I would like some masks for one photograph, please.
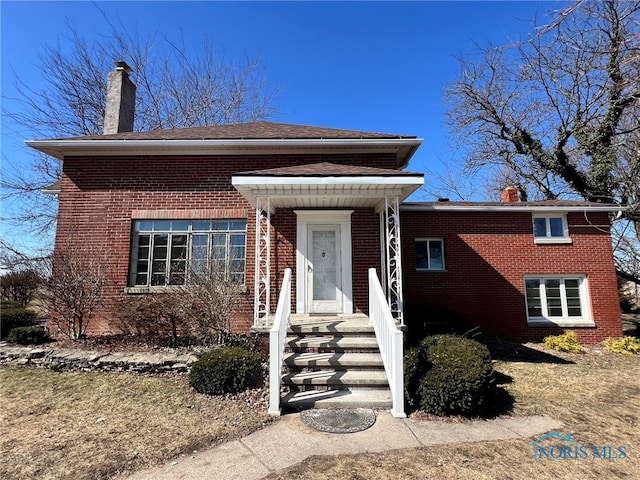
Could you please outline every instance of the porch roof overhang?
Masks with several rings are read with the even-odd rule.
[[[363,167],[350,167],[326,163],[312,165],[242,173],[232,176],[232,184],[252,206],[257,207],[257,197],[268,198],[272,212],[279,208],[363,208],[370,207],[379,210],[384,204],[385,197],[396,197],[401,202],[424,184],[424,174]]]

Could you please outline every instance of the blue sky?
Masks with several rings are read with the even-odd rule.
[[[37,64],[39,54],[46,45],[65,44],[66,22],[76,25],[80,34],[90,40],[98,40],[110,30],[100,10],[132,31],[136,29],[142,37],[156,32],[173,39],[181,37],[194,50],[205,35],[213,45],[224,49],[229,59],[259,55],[265,63],[267,79],[278,85],[281,94],[279,114],[271,119],[281,122],[416,135],[425,140],[409,165],[409,170],[422,172],[441,169],[441,162],[453,161],[459,154],[451,147],[444,121],[443,87],[455,78],[457,71],[456,55],[472,52],[475,41],[482,46],[489,41],[499,45],[526,37],[536,16],[541,22],[550,10],[559,6],[556,2],[503,1],[497,2],[105,2],[71,2],[15,2],[2,0],[0,4],[1,26],[1,87],[4,106],[9,106],[14,72],[37,90],[41,84]],[[2,119],[2,156],[18,163],[26,154],[22,141],[34,137],[30,132],[18,131]]]

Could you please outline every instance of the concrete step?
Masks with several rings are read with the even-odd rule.
[[[391,393],[388,389],[369,389],[365,390],[351,389],[349,390],[331,390],[323,391],[313,390],[298,392],[291,392],[282,399],[283,410],[288,411],[297,411],[314,408],[368,408],[384,410],[391,409],[393,404]]]
[[[388,381],[384,370],[320,370],[322,371],[291,372],[283,376],[283,383],[295,390],[303,390],[316,389],[321,390],[358,388],[362,389],[373,388],[388,388]]]
[[[373,326],[369,324],[369,318],[363,315],[354,315],[349,317],[345,316],[323,317],[307,317],[291,323],[290,328],[291,332],[304,335],[313,334],[337,334],[342,336],[347,335],[364,333],[365,334],[375,334]]]
[[[357,336],[344,336],[325,335],[321,336],[288,336],[285,341],[285,347],[295,352],[334,352],[357,351],[379,351],[378,344],[375,336],[369,336],[365,337]]]
[[[384,368],[382,357],[379,353],[345,353],[327,352],[323,353],[309,352],[304,353],[285,353],[284,360],[285,365],[292,369],[299,370],[317,370],[330,368],[335,370],[360,369],[380,369]]]

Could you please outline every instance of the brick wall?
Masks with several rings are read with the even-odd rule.
[[[580,274],[587,276],[593,317],[596,328],[574,328],[583,343],[594,343],[610,336],[620,336],[622,332],[607,213],[591,213],[586,217],[581,213],[569,213],[567,217],[572,244],[541,245],[533,242],[531,213],[505,212],[425,212],[403,211],[401,215],[405,306],[410,327],[418,329],[425,318],[425,312],[441,312],[435,315],[459,317],[469,326],[479,325],[484,332],[506,338],[536,341],[548,335],[562,333],[560,328],[527,326],[524,290],[524,275]],[[444,238],[445,252],[445,272],[416,272],[414,239],[421,237]]]
[[[56,250],[69,243],[76,249],[100,257],[106,265],[108,272],[104,290],[105,306],[92,323],[89,333],[113,333],[114,329],[110,322],[110,308],[117,299],[124,297],[128,280],[132,218],[247,218],[246,292],[240,296],[233,324],[235,331],[248,331],[253,320],[254,257],[255,247],[255,211],[231,185],[231,175],[247,171],[324,162],[352,165],[363,165],[379,168],[395,168],[396,158],[394,154],[379,154],[315,155],[212,156],[139,156],[117,157],[71,157],[64,160],[60,191]],[[277,211],[271,220],[274,227],[272,268],[274,272],[271,285],[273,310],[276,304],[283,268],[292,267],[295,282],[295,214],[289,210]],[[356,227],[368,235],[370,215],[356,213]],[[364,308],[363,293],[360,286],[357,295],[359,308]],[[357,272],[358,283],[363,278],[366,285],[366,273]],[[378,243],[377,232],[375,238],[364,242],[374,245]],[[357,262],[363,265],[367,262],[359,257]]]

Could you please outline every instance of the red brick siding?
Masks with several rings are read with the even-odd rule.
[[[394,154],[376,154],[346,154],[235,156],[141,156],[119,157],[71,157],[64,160],[59,206],[56,248],[60,249],[68,242],[91,249],[105,259],[108,275],[104,290],[105,306],[91,325],[90,333],[107,333],[115,331],[110,319],[109,309],[117,299],[124,297],[128,280],[132,218],[203,218],[215,215],[225,218],[239,217],[247,219],[246,293],[240,297],[233,325],[236,331],[247,331],[252,324],[253,306],[255,235],[255,211],[231,185],[231,175],[247,171],[324,162],[385,168],[395,168],[396,158]],[[283,269],[291,266],[295,277],[295,213],[286,210],[277,212],[272,219],[275,233],[272,237],[272,306],[274,310]]]
[[[372,209],[356,209],[352,215],[352,226],[353,290],[354,312],[368,312],[368,268],[376,268],[379,279],[381,276],[381,270],[380,266],[381,262],[379,215]]]
[[[531,327],[527,326],[524,292],[524,276],[530,274],[581,274],[587,277],[593,318],[597,327],[574,329],[583,343],[595,343],[607,337],[622,335],[615,272],[612,259],[611,239],[608,230],[609,221],[606,213],[590,213],[587,218],[581,213],[568,214],[569,233],[573,244],[540,245],[533,242],[531,213],[449,212],[415,212],[403,211],[401,216],[403,252],[404,298],[407,311],[424,311],[426,307],[439,307],[454,313],[472,326],[479,325],[486,333],[524,340],[539,340],[547,335],[561,333],[559,328]],[[445,272],[416,272],[414,238],[431,237],[445,239]],[[407,321],[420,322],[419,315]]]

